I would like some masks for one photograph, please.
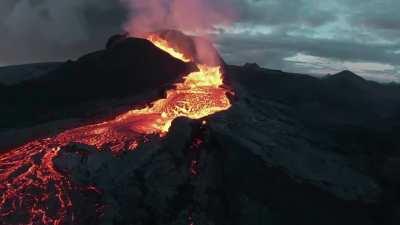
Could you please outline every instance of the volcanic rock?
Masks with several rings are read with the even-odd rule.
[[[95,187],[101,194],[96,191],[76,192],[72,198],[77,204],[75,209],[78,220],[74,224],[163,224],[167,225],[184,224],[218,224],[222,225],[257,224],[302,224],[325,225],[350,224],[385,225],[399,224],[399,220],[398,159],[400,123],[400,85],[387,85],[360,79],[350,72],[344,72],[333,77],[320,79],[305,75],[265,69],[249,65],[242,67],[225,65],[225,73],[236,96],[229,110],[204,118],[207,123],[180,118],[174,121],[166,137],[150,136],[133,151],[128,150],[118,155],[111,154],[109,150],[76,144],[65,146],[54,161],[55,166],[76,185],[91,191]],[[156,51],[145,52],[151,48],[146,41],[117,36],[109,42],[108,50],[91,54],[63,66],[99,72],[105,70],[114,77],[127,71],[114,74],[110,68],[131,68],[125,56],[143,56],[148,59],[155,55],[165,60],[165,70],[172,64],[185,71],[186,65]],[[54,82],[65,79],[45,77],[41,82]],[[98,95],[110,93],[107,89],[101,88]],[[114,88],[127,87],[117,81]],[[92,205],[102,206],[99,214]],[[146,87],[154,87],[151,78]],[[136,53],[125,49],[140,49]],[[192,41],[182,41],[190,46]],[[161,67],[163,62],[154,62]]]
[[[108,40],[106,44],[106,49],[110,49],[122,42],[123,42],[128,38],[129,38],[128,34],[126,33],[122,34],[118,34],[111,36]]]
[[[243,67],[248,70],[261,70],[262,68],[256,63],[245,63]]]
[[[67,171],[74,181],[82,185],[92,185],[98,188],[102,193],[102,203],[105,207],[104,214],[101,218],[102,224],[174,224],[178,221],[184,222],[188,216],[189,199],[185,199],[183,191],[191,186],[190,182],[187,162],[184,155],[184,149],[190,143],[191,127],[191,122],[186,119],[179,119],[174,122],[170,135],[161,141],[156,139],[142,145],[135,151],[127,153],[117,157],[105,152],[99,152],[88,146],[78,145],[71,145],[64,148],[60,155],[55,161],[56,166],[63,171]],[[85,221],[91,225],[91,221]]]
[[[388,158],[383,165],[383,175],[385,179],[386,179],[391,183],[398,185],[400,185],[400,158]]]

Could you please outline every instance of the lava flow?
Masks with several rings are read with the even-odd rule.
[[[192,119],[199,119],[230,108],[231,104],[227,96],[228,90],[223,87],[223,79],[220,67],[212,67],[205,65],[197,65],[199,71],[191,73],[184,77],[184,81],[175,85],[174,89],[167,91],[166,98],[155,101],[143,109],[135,109],[119,116],[112,120],[101,123],[68,130],[53,137],[28,143],[22,146],[8,151],[0,155],[0,224],[70,224],[74,222],[73,205],[70,194],[75,187],[67,176],[57,170],[53,162],[63,147],[71,143],[79,143],[94,146],[99,150],[108,149],[116,154],[126,150],[135,150],[140,143],[141,137],[148,134],[156,134],[163,136],[168,132],[173,120],[179,117],[186,117]],[[188,57],[171,47],[168,42],[152,34],[148,39],[152,43],[172,56],[186,62],[191,61]]]

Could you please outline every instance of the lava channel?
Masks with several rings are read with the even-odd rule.
[[[145,108],[131,110],[109,121],[69,130],[50,138],[33,141],[22,146],[8,151],[0,155],[0,217],[2,221],[13,221],[17,218],[16,224],[52,224],[56,225],[74,222],[73,205],[70,194],[76,186],[55,167],[53,161],[64,147],[70,143],[79,143],[94,146],[99,150],[104,149],[110,149],[115,155],[127,150],[134,150],[138,147],[140,140],[144,135],[153,134],[163,136],[168,132],[173,120],[179,117],[186,117],[192,119],[199,119],[230,108],[231,104],[227,96],[228,90],[223,87],[223,76],[220,66],[214,67],[204,65],[197,65],[198,70],[185,76],[183,82],[176,84],[174,88],[166,92],[166,98],[155,101]],[[186,56],[170,46],[168,42],[152,34],[148,39],[157,47],[167,52],[172,56],[185,62],[192,61]],[[9,224],[14,222],[4,222]]]

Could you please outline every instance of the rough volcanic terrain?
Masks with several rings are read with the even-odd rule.
[[[17,165],[5,160],[11,146],[20,146],[32,139],[62,134],[53,140],[58,140],[69,134],[67,128],[72,128],[72,134],[78,133],[80,127],[114,117],[136,105],[140,105],[165,96],[164,91],[170,88],[173,83],[182,81],[182,75],[196,70],[196,65],[178,60],[160,50],[146,40],[114,36],[107,45],[107,49],[82,57],[77,61],[64,63],[44,76],[17,84],[0,86],[2,113],[0,143],[0,179],[4,179],[6,168],[18,168],[6,177],[17,177],[23,174],[45,175],[53,170],[57,176],[49,179],[45,189],[18,190],[28,198],[17,202],[23,205],[14,207],[24,209],[39,196],[44,203],[39,202],[33,210],[40,215],[43,204],[50,211],[46,215],[47,221],[58,221],[62,224],[142,225],[146,224],[185,225],[232,225],[291,224],[334,225],[342,224],[391,225],[400,223],[400,143],[398,136],[400,129],[400,86],[396,84],[381,84],[366,80],[349,71],[322,78],[261,68],[255,64],[240,66],[222,65],[225,85],[233,92],[228,95],[231,105],[229,109],[216,112],[198,120],[181,117],[173,120],[168,132],[162,135],[148,134],[140,136],[139,143],[132,143],[121,146],[84,143],[69,143],[53,150],[31,155],[35,166],[51,158],[46,167]],[[0,224],[13,224],[26,223],[28,215],[3,208],[0,212]],[[5,196],[14,194],[13,189],[5,183],[0,183],[0,201],[3,207],[13,207],[4,202]],[[60,208],[60,203],[39,192],[43,190],[64,194],[57,197],[65,204],[62,213],[52,211]],[[127,136],[133,133],[124,126],[116,126],[115,132]],[[34,146],[49,146],[48,138]],[[26,152],[21,152],[12,159],[20,161]],[[164,32],[163,35],[182,38],[179,34]],[[34,225],[43,223],[42,218],[35,218]],[[25,184],[26,180],[18,180],[15,186]],[[89,133],[95,137],[110,133]],[[87,140],[92,136],[77,137]],[[57,192],[54,188],[68,191]]]

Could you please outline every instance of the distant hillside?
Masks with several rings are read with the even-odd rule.
[[[368,81],[357,75],[349,71],[345,71],[323,78],[317,78],[310,76],[260,68],[250,64],[247,64],[243,67],[232,66],[228,67],[229,74],[235,74],[240,84],[247,87],[246,89],[264,98],[290,105],[296,109],[297,116],[311,124],[322,126],[328,126],[354,125],[366,127],[371,126],[375,126],[380,123],[383,118],[387,121],[400,117],[400,85],[392,84],[383,84],[372,81]]]
[[[32,79],[37,78],[46,74],[54,70],[63,63],[57,62],[50,62],[48,63],[44,63],[28,64],[22,65],[8,66],[0,67],[0,83],[8,85],[12,85],[23,81]]]
[[[333,75],[329,75],[322,78],[329,80],[338,80],[354,82],[364,82],[365,80],[365,79],[358,75],[352,72],[352,71],[345,70],[343,71]]]

